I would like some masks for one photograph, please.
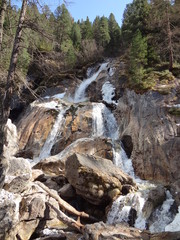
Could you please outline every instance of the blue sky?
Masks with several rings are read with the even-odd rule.
[[[127,4],[132,2],[132,0],[70,0],[66,2],[70,2],[67,6],[68,9],[75,21],[83,19],[85,20],[87,16],[89,17],[90,21],[94,22],[93,21],[97,15],[101,17],[101,16],[105,15],[103,16],[109,17],[110,13],[114,13],[117,22],[121,25],[122,18],[124,10]],[[57,0],[41,0],[41,2],[43,1],[51,8],[52,12],[57,6],[58,5],[62,4],[63,1]]]
[[[87,15],[92,23],[95,18],[97,16],[103,16],[109,17],[110,13],[113,13],[115,17],[120,26],[121,24],[124,10],[127,4],[132,2],[132,0],[67,0],[68,4],[67,7],[72,16],[75,20],[76,22],[78,19],[82,19],[86,20]],[[39,0],[40,4],[47,4],[50,8],[53,13],[57,6],[62,4],[64,0]],[[19,8],[21,5],[21,1],[19,0],[12,0],[12,3],[18,6]]]

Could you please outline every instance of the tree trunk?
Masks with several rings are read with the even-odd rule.
[[[169,70],[171,71],[173,68],[173,53],[172,34],[170,23],[169,10],[169,6],[167,2],[166,10],[167,24],[167,31],[168,43],[169,59]]]
[[[11,101],[13,89],[13,84],[18,57],[22,32],[24,20],[25,20],[25,16],[27,7],[27,0],[23,0],[21,11],[15,37],[10,63],[7,80],[7,84],[5,92],[4,97],[1,96],[1,100],[2,98],[3,100],[0,107],[0,157],[0,190],[2,186],[4,181],[4,180],[7,162],[6,164],[6,160],[3,155],[3,146],[5,143],[5,141],[4,128],[9,116],[10,110]]]
[[[0,51],[2,51],[2,47],[3,35],[3,28],[5,16],[6,8],[7,8],[7,4],[6,0],[2,0],[2,5],[0,11]]]

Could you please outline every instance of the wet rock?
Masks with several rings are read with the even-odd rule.
[[[155,188],[149,191],[147,199],[142,210],[144,215],[145,216],[147,217],[145,218],[149,218],[152,213],[157,207],[161,205],[166,198],[165,188],[162,186],[160,185]]]
[[[66,113],[65,119],[66,118],[64,127],[63,128],[61,134],[60,139],[57,139],[57,141],[54,145],[51,152],[52,155],[58,154],[60,152],[73,142],[78,139],[82,138],[91,137],[92,135],[92,124],[93,120],[92,111],[92,105],[90,104],[78,104],[80,105],[71,106]]]
[[[102,203],[106,205],[116,197],[121,194],[122,186],[126,184],[131,184],[134,188],[137,185],[133,181],[131,177],[121,171],[119,168],[115,167],[111,161],[103,158],[86,155],[80,154],[74,154],[68,158],[65,164],[65,174],[70,184],[76,189],[76,193],[84,198],[91,203],[98,205]]]

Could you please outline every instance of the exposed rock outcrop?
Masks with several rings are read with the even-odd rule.
[[[136,240],[178,240],[180,237],[180,232],[173,232],[175,233],[170,232],[162,233],[152,234],[148,231],[142,231],[138,229],[132,228],[128,228],[125,226],[121,224],[111,225],[104,224],[103,222],[99,222],[92,225],[86,225],[85,229],[84,230],[83,237],[87,240],[126,240],[124,239],[131,240],[129,239]]]
[[[55,109],[49,109],[44,107],[40,108],[41,107],[35,107],[31,108],[29,107],[24,114],[20,121],[18,122],[17,127],[18,132],[19,136],[19,149],[20,153],[17,155],[22,156],[28,158],[38,157],[40,152],[40,150],[44,144],[51,130],[58,113]]]
[[[180,137],[178,134],[178,126],[179,116],[172,116],[169,112],[169,105],[171,101],[175,96],[173,93],[165,97],[156,92],[148,92],[142,95],[137,94],[133,91],[125,90],[123,95],[120,99],[116,111],[116,115],[118,120],[120,131],[120,136],[124,141],[125,148],[131,155],[136,174],[143,179],[151,180],[162,183],[166,185],[170,185],[173,184],[174,189],[178,189],[178,183],[180,179],[180,173],[176,170],[180,167],[179,163],[180,153],[179,149],[180,141]],[[130,139],[132,143],[130,149],[128,145]],[[179,202],[180,196],[176,196]],[[129,137],[128,142],[126,141],[127,137]]]

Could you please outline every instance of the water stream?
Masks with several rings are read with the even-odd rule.
[[[77,89],[74,96],[74,102],[77,103],[82,102],[87,100],[85,93],[87,88],[92,82],[96,80],[100,72],[104,70],[107,70],[107,67],[108,63],[104,63],[100,66],[99,70],[90,77],[84,80]]]

